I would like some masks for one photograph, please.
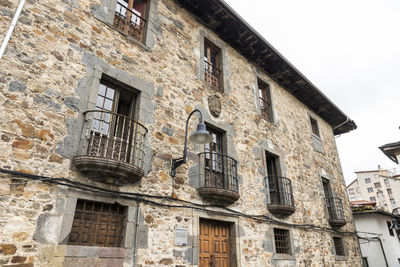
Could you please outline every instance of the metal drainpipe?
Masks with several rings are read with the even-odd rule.
[[[21,12],[26,0],[21,0],[15,14],[7,32],[0,48],[0,61],[5,51],[7,45],[10,39],[16,24],[19,18]]]
[[[133,266],[136,267],[137,261],[137,255],[138,237],[138,229],[139,225],[140,207],[140,202],[138,202],[137,207],[136,219],[135,232],[135,240],[134,249],[133,262]]]

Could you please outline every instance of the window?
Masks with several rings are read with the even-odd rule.
[[[368,187],[370,188],[367,188],[367,190],[370,194],[371,193],[374,191],[372,187]]]
[[[333,241],[335,250],[335,254],[338,256],[345,256],[345,250],[344,246],[343,239],[339,237],[333,237]]]
[[[392,196],[392,190],[391,189],[387,189],[387,192],[389,196]]]
[[[355,193],[354,189],[350,188],[352,189],[348,189],[348,191],[350,195],[354,195]]]
[[[204,42],[204,78],[205,82],[216,88],[218,90],[222,91],[222,81],[221,54],[220,49],[213,44],[209,41],[205,39]]]
[[[365,183],[371,183],[371,182],[370,178],[365,178]]]
[[[122,243],[124,232],[124,226],[126,218],[127,208],[118,204],[111,204],[79,199],[77,202],[71,232],[68,241],[69,245],[99,246],[108,247],[122,247]]]
[[[311,125],[312,133],[316,136],[320,137],[319,128],[318,129],[318,124],[317,120],[312,117],[310,117],[310,121]]]
[[[357,187],[356,190],[357,193],[361,193],[361,191],[359,187]]]
[[[374,197],[370,197],[370,201],[376,202],[376,198]]]
[[[390,187],[390,184],[389,179],[384,179],[384,182],[387,187]]]
[[[271,98],[270,89],[269,85],[258,79],[258,84],[259,98],[261,113],[262,113],[264,117],[268,119],[268,121],[273,122],[272,105]]]
[[[148,5],[147,0],[118,0],[117,2],[113,24],[113,26],[125,34],[141,42],[143,39],[146,23],[146,19],[147,7]]]
[[[145,128],[133,120],[136,98],[133,92],[101,79],[96,100],[95,110],[87,112],[87,116],[91,118],[90,130],[87,137],[87,151],[88,155],[96,157],[101,157],[134,164],[138,166],[140,162],[135,161],[140,160],[142,155],[138,154],[142,144],[141,140],[145,133]]]
[[[390,199],[391,204],[394,205],[396,204],[394,199]]]
[[[375,188],[381,188],[381,186],[380,182],[375,182],[377,183],[374,183]]]
[[[362,259],[363,267],[369,267],[369,266],[368,262],[367,257],[362,257]]]
[[[284,229],[274,228],[275,251],[278,254],[291,254],[290,237],[290,235],[289,230]]]
[[[390,236],[394,236],[394,233],[392,227],[392,223],[389,221],[387,221],[387,225]]]
[[[206,181],[208,181],[209,185],[213,187],[224,188],[224,151],[225,151],[223,143],[223,132],[207,127],[207,129],[212,136],[213,140],[210,144],[205,144],[204,148],[205,152],[205,168]]]

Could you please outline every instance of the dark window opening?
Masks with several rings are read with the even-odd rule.
[[[144,37],[144,33],[146,24],[146,17],[148,2],[147,0],[118,0],[117,3],[113,25],[115,27],[123,33],[140,41],[143,41]]]
[[[363,257],[362,259],[363,267],[369,267],[369,266],[368,262],[367,257]]]
[[[371,182],[370,178],[365,178],[365,183],[371,183]]]
[[[275,248],[277,254],[289,254],[291,253],[290,244],[290,237],[289,230],[284,229],[274,228],[274,232]]]
[[[109,247],[121,247],[123,238],[126,215],[126,207],[117,204],[111,204],[78,199],[77,203],[72,227],[68,242],[69,246],[70,245],[96,246]]]
[[[221,54],[220,49],[213,44],[207,40],[204,40],[204,75],[205,82],[213,86],[220,91],[222,91],[222,83]]]
[[[387,221],[387,225],[390,236],[394,236],[393,228],[392,227],[392,223],[389,221]]]
[[[343,239],[339,237],[333,237],[334,246],[336,255],[341,256],[345,256],[345,251],[344,246]]]
[[[261,111],[265,118],[267,118],[271,123],[273,120],[272,107],[272,103],[271,98],[270,89],[269,85],[258,79],[258,83],[259,97],[260,107]]]
[[[374,197],[370,197],[370,201],[376,202],[376,198]]]
[[[310,117],[310,121],[312,130],[312,133],[317,136],[320,137],[319,129],[318,124],[318,123],[314,118]]]
[[[373,188],[372,187],[368,187],[370,188],[367,188],[367,190],[369,193],[373,192]]]
[[[381,186],[380,182],[375,182],[377,183],[374,183],[375,188],[381,188]]]

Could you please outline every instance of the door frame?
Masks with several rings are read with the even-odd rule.
[[[239,217],[227,217],[219,215],[215,215],[210,213],[199,211],[194,211],[193,216],[193,236],[198,237],[193,239],[193,253],[194,265],[199,265],[199,244],[200,222],[201,219],[219,221],[224,223],[228,223],[230,226],[230,259],[231,267],[241,267],[240,260],[241,256],[239,228]]]

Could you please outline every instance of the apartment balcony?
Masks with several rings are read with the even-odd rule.
[[[337,228],[338,228],[345,225],[346,223],[342,202],[342,200],[338,198],[331,197],[326,199],[326,205],[328,212],[328,221],[332,227]]]
[[[214,152],[204,152],[199,154],[199,166],[200,186],[198,189],[199,194],[205,199],[223,205],[232,203],[238,200],[240,196],[238,188],[238,184],[237,161],[229,156]]]
[[[72,161],[73,165],[80,171],[86,174],[90,178],[102,182],[122,185],[123,184],[134,183],[141,179],[144,175],[144,167],[145,145],[147,130],[143,125],[126,116],[107,111],[94,110],[84,112],[85,119],[83,127],[84,137],[81,141],[81,147],[78,156],[74,157]]]
[[[267,177],[265,178],[268,179],[269,194],[270,200],[268,206],[269,211],[276,217],[285,217],[290,215],[295,212],[296,209],[294,203],[293,193],[291,180],[287,178],[283,177],[275,176]]]

